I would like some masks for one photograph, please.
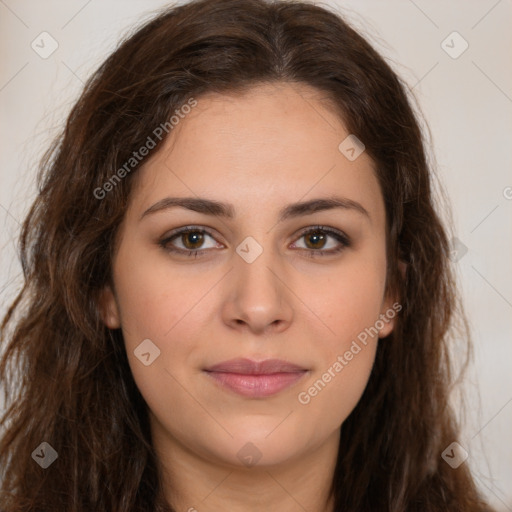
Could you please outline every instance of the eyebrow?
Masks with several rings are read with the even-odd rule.
[[[172,208],[178,207],[205,214],[229,219],[233,219],[235,215],[235,210],[232,204],[224,203],[217,201],[204,198],[190,197],[166,197],[153,205],[142,214],[139,220],[142,220],[147,215],[168,210]],[[350,199],[333,196],[334,197],[319,198],[311,200],[289,204],[280,210],[278,218],[279,222],[292,218],[312,214],[316,212],[334,209],[342,209],[357,212],[365,216],[370,220],[370,216],[367,210],[359,203]]]

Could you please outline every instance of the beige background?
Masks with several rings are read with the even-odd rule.
[[[510,265],[512,249],[512,69],[510,65],[512,9],[512,0],[433,1],[419,0],[323,2],[345,14],[390,61],[414,92],[431,128],[433,153],[437,161],[439,178],[452,203],[460,256],[467,251],[456,263],[476,346],[475,357],[467,383],[469,414],[463,435],[458,441],[470,453],[466,463],[471,465],[481,487],[498,510],[512,510],[512,373],[510,369],[512,358],[512,274]],[[20,223],[35,193],[35,169],[39,157],[59,128],[85,80],[126,31],[166,3],[161,1],[120,0],[58,1],[0,0],[0,37],[2,48],[0,73],[1,145],[0,190],[0,311],[2,315],[21,281],[20,266],[16,258],[15,243]],[[42,47],[41,38],[46,37],[44,47],[51,48],[49,36],[40,36],[46,30],[58,45],[56,51],[44,60],[31,47],[32,42]],[[448,56],[441,44],[457,54],[466,42],[470,46],[457,59]]]

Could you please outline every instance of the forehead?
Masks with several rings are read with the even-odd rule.
[[[379,207],[380,193],[371,159],[363,152],[356,160],[350,161],[339,149],[340,143],[350,135],[326,95],[308,86],[282,83],[260,85],[237,94],[207,94],[197,98],[197,105],[179,119],[159,151],[138,170],[133,200],[138,209],[162,198],[164,194],[210,197],[248,206],[255,201],[262,207],[278,203],[283,204],[306,196],[338,192],[359,201],[364,200]]]

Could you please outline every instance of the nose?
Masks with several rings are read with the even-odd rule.
[[[224,323],[233,329],[259,334],[279,333],[287,329],[292,322],[293,312],[292,302],[293,296],[290,290],[283,268],[269,251],[264,250],[262,254],[252,263],[248,263],[236,254],[234,256],[234,268],[229,274],[230,284],[228,293],[223,304],[222,315]]]

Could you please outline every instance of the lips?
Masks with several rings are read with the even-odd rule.
[[[277,359],[270,359],[258,362],[248,359],[233,359],[212,366],[204,370],[207,375],[213,379],[224,388],[246,397],[259,398],[271,396],[293,385],[307,373],[307,369],[289,362]]]

